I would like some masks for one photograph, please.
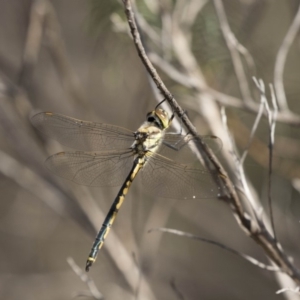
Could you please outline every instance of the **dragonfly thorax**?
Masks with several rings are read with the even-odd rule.
[[[157,151],[164,135],[164,129],[160,129],[154,122],[149,122],[148,120],[142,124],[139,129],[135,132],[134,137],[135,135],[135,141],[132,146],[132,147],[140,157],[145,155],[148,151],[155,152]]]

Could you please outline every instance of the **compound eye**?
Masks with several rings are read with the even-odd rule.
[[[156,119],[152,116],[148,117],[147,121],[148,119],[148,122],[154,122],[155,120]]]

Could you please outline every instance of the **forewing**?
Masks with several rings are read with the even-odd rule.
[[[51,156],[45,162],[47,168],[58,176],[72,181],[76,183],[88,186],[118,186],[122,184],[132,168],[133,162],[133,152],[130,150],[123,151],[95,152],[83,152],[79,151],[73,152],[61,152]]]
[[[86,151],[99,151],[113,149],[120,149],[129,148],[134,140],[133,132],[124,128],[112,125],[79,120],[59,114],[55,114],[46,112],[42,112],[35,115],[31,118],[32,124],[43,133],[56,140],[63,145],[76,149]]]
[[[141,171],[141,175],[144,188],[151,193],[164,198],[185,199],[217,198],[221,191],[219,187],[215,183],[210,172],[202,168],[196,168],[191,165],[180,164],[161,155],[153,153],[149,158],[145,166]]]

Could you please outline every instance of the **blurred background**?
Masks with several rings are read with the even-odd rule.
[[[69,299],[79,294],[85,299],[92,298],[88,288],[66,261],[70,256],[82,270],[94,238],[119,188],[92,188],[82,187],[49,173],[43,163],[48,156],[63,149],[59,144],[43,136],[32,127],[29,117],[40,111],[52,111],[85,120],[108,123],[136,130],[161,97],[155,95],[128,31],[122,4],[117,1],[43,0],[0,0],[0,237],[0,299]],[[142,185],[133,184],[111,232],[89,275],[106,299],[284,299],[284,295],[274,294],[280,288],[273,273],[257,268],[241,258],[214,246],[186,238],[155,232],[147,233],[150,228],[167,227],[185,231],[220,242],[268,264],[262,249],[243,233],[237,224],[228,206],[216,199],[183,201],[162,199],[143,193]],[[226,166],[226,156],[231,155],[226,142],[228,136],[212,126],[214,121],[205,110],[198,87],[183,83],[190,74],[184,62],[186,57],[178,42],[175,50],[171,34],[172,18],[186,38],[191,53],[210,88],[233,97],[239,105],[211,98],[219,115],[221,106],[226,109],[229,130],[240,154],[247,146],[252,125],[257,115],[260,96],[251,76],[263,79],[269,97],[268,85],[274,81],[274,70],[279,49],[300,5],[300,1],[242,0],[223,1],[230,27],[236,38],[250,53],[242,57],[253,110],[242,103],[244,96],[222,33],[213,1],[165,1],[137,0],[136,4],[143,40],[165,83],[196,126],[199,133],[204,135],[217,134],[225,146],[217,154]],[[283,81],[289,109],[282,110],[276,126],[272,188],[274,220],[278,238],[286,252],[294,259],[295,265],[299,265],[299,182],[300,167],[299,114],[300,39],[297,34],[289,50],[285,64]],[[256,132],[245,163],[245,173],[267,215],[268,155],[269,128],[267,119],[263,117]],[[158,56],[179,72],[169,72],[158,61]],[[177,79],[169,75],[178,73],[184,77]]]

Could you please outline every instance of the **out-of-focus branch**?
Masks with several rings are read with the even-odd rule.
[[[47,14],[45,20],[45,36],[47,44],[51,54],[54,61],[54,65],[58,70],[58,74],[60,75],[63,84],[70,96],[71,100],[75,101],[77,105],[86,107],[84,104],[86,100],[84,96],[83,90],[81,87],[80,81],[69,60],[65,46],[64,41],[62,37],[60,28],[55,11],[50,1],[47,0]]]
[[[257,114],[261,106],[251,98],[246,102],[236,97],[219,92],[212,88],[206,83],[202,74],[185,74],[181,71],[178,70],[166,60],[162,58],[156,53],[153,52],[148,54],[151,61],[171,78],[180,84],[196,90],[200,93],[207,93],[211,95],[222,105],[243,109],[252,113]],[[300,126],[300,116],[290,111],[286,110],[281,111],[279,110],[276,117],[276,121],[279,122],[294,126]],[[255,67],[253,60],[246,48],[239,44],[231,32],[231,40],[236,50],[244,55],[249,66],[253,71]],[[146,22],[138,13],[138,21],[141,28],[152,42],[157,45],[157,36],[154,40],[147,27],[147,28],[142,25]],[[172,19],[178,22],[182,18],[179,14],[182,9],[179,1],[176,5],[177,9],[174,11]],[[189,70],[193,69],[196,62],[192,61],[185,65]],[[181,38],[179,33],[175,32],[177,40]],[[186,52],[186,49],[179,48],[178,52]],[[192,55],[185,55],[186,61]],[[180,45],[182,44],[179,40],[176,45]],[[267,114],[264,110],[264,116],[267,117]],[[199,5],[199,6],[200,8],[203,6]],[[202,80],[199,80],[200,76]]]
[[[190,39],[191,35],[191,27],[194,23],[198,15],[201,10],[206,4],[209,1],[205,0],[190,0],[188,1],[184,0],[180,0],[175,2],[175,6],[173,10],[172,19],[173,19],[173,23],[180,23],[184,29],[186,34],[188,35],[188,39]]]
[[[300,177],[300,169],[294,161],[290,161],[282,158],[282,151],[275,152],[275,157],[274,155],[273,162],[274,168],[278,174],[290,180]],[[267,169],[268,167],[268,150],[265,143],[256,136],[252,140],[252,145],[249,150],[249,153],[252,159],[262,166]],[[234,133],[235,140],[240,148],[244,149],[248,147],[249,141],[248,137],[250,133],[248,128],[237,118],[232,117],[229,121],[230,127],[234,128],[238,128],[238,130],[235,130]],[[290,143],[294,142],[284,138],[282,143],[286,146],[288,142]],[[279,142],[279,137],[277,137],[277,142]],[[298,147],[298,143],[293,146]],[[281,147],[284,148],[283,144]]]
[[[229,26],[222,1],[223,0],[214,0],[214,5],[216,10],[220,25],[221,30],[227,46],[229,50],[234,68],[236,76],[239,86],[243,101],[248,102],[252,100],[252,99],[248,82],[244,69],[242,61],[238,50],[236,46],[236,39]]]
[[[62,201],[57,200],[65,197],[56,190],[52,188],[50,184],[33,171],[24,165],[20,163],[15,159],[4,152],[0,150],[0,173],[16,182],[20,186],[34,195],[39,198],[42,197],[43,201],[50,207],[59,215],[66,213],[65,208]]]
[[[284,288],[277,291],[276,294],[280,294],[284,293],[289,292],[299,295],[300,295],[300,287],[298,286],[295,288]]]
[[[47,9],[47,5],[46,0],[35,0],[32,5],[31,9],[28,30],[25,44],[25,48],[23,54],[23,60],[19,76],[19,83],[22,87],[25,83],[25,79],[29,83],[32,79],[32,75],[35,66],[38,60],[38,57],[41,46],[43,35],[43,26],[46,13]]]
[[[196,77],[192,77],[184,74],[180,72],[172,65],[155,53],[152,52],[148,55],[152,62],[164,72],[171,78],[175,81],[184,86],[188,88],[195,89],[200,93],[207,92],[213,96],[216,101],[223,105],[236,108],[243,109],[252,113],[257,114],[260,109],[260,104],[253,101],[245,102],[240,99],[236,97],[225,94],[214,89],[208,86],[204,87],[197,81]],[[289,125],[296,126],[300,126],[300,116],[289,111],[285,110],[283,111],[278,111],[276,118],[276,121]],[[267,117],[267,114],[264,110],[264,116]]]
[[[272,104],[273,108],[269,108],[271,107],[266,103],[266,109],[269,116],[268,118],[269,124],[269,154],[268,187],[268,199],[270,215],[272,228],[274,235],[275,239],[277,240],[276,232],[275,227],[273,211],[272,198],[272,182],[273,162],[273,158],[275,138],[275,136],[276,116],[278,112],[278,108],[277,104],[274,90],[272,85],[270,85]]]
[[[77,292],[75,295],[75,297],[82,296],[91,296],[95,299],[99,300],[104,299],[103,295],[100,292],[94,282],[75,262],[73,258],[69,257],[68,256],[67,261],[68,263],[76,275],[88,286],[89,290],[89,292],[88,293],[84,292]]]
[[[147,32],[147,36],[148,34],[151,38],[151,39],[157,46],[160,45],[161,41],[160,37],[159,36],[156,32],[148,23],[137,11],[136,15],[140,25],[143,31]],[[128,30],[128,27],[125,28]],[[126,22],[123,23],[126,24]]]
[[[181,231],[179,230],[167,228],[155,228],[157,229],[152,229],[148,232],[157,231],[174,234],[175,235],[181,236],[210,244],[216,246],[220,248],[236,255],[244,259],[254,265],[262,269],[263,269],[274,272],[278,272],[281,270],[276,267],[268,265],[265,264],[248,255],[245,254],[231,248],[221,243],[205,238],[186,232]]]
[[[244,162],[248,153],[249,148],[252,143],[254,136],[255,133],[257,129],[263,113],[266,100],[265,94],[262,94],[261,97],[260,104],[260,108],[257,115],[250,133],[249,140],[248,144],[243,153],[241,157],[241,164],[242,166]],[[258,87],[259,83],[255,77],[254,80],[256,83]],[[260,84],[264,84],[261,82],[260,80]]]
[[[67,53],[56,16],[55,12],[50,1],[48,0],[35,0],[32,5],[24,52],[22,64],[19,77],[19,83],[23,86],[31,83],[34,70],[37,63],[42,41],[45,41],[50,50],[55,63],[55,67],[57,68],[63,84],[70,96],[71,100],[77,101],[77,104],[81,106],[84,104],[85,98],[81,87],[80,82],[69,61]]]
[[[283,76],[285,64],[286,63],[287,55],[300,27],[300,4],[295,17],[280,47],[276,57],[274,73],[274,86],[277,98],[279,109],[283,111],[288,111],[288,106],[284,88]]]
[[[171,39],[172,33],[172,23],[170,11],[172,6],[172,2],[170,1],[160,1],[161,15],[162,28],[161,29],[161,46],[163,55],[166,59],[171,57],[172,49],[172,37]],[[139,18],[142,19],[144,18]]]
[[[261,107],[261,111],[258,114],[252,128],[250,136],[244,149],[245,149],[240,159],[238,154],[234,139],[233,139],[227,124],[227,117],[226,112],[223,106],[221,109],[222,122],[227,135],[230,140],[230,144],[229,153],[231,153],[233,162],[235,164],[236,168],[235,174],[238,179],[239,183],[235,186],[246,196],[247,201],[244,201],[247,206],[250,213],[254,218],[257,218],[257,195],[253,195],[254,193],[253,188],[250,186],[245,173],[243,164],[246,157],[253,138],[254,133],[257,127],[262,114],[262,111],[264,107],[262,102]],[[238,185],[241,184],[241,187]]]
[[[183,295],[176,285],[175,281],[173,278],[170,283],[172,289],[179,300],[185,300],[184,296]]]

